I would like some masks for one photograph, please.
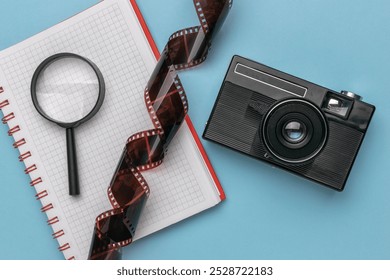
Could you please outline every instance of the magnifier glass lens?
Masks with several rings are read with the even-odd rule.
[[[53,61],[39,74],[36,86],[36,93],[37,101],[43,112],[49,117],[57,122],[66,123],[72,123],[82,119],[92,111],[97,102],[99,95],[99,81],[97,75],[92,67],[84,60],[72,57],[65,57]]]

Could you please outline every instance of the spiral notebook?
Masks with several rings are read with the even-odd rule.
[[[134,0],[105,0],[53,27],[14,46],[0,52],[0,106],[4,115],[3,120],[9,127],[9,135],[15,137],[14,147],[20,150],[19,160],[25,162],[26,172],[31,178],[31,184],[37,191],[36,197],[42,204],[41,210],[47,214],[47,223],[53,228],[53,235],[66,259],[87,259],[96,215],[111,208],[106,191],[128,137],[137,132],[153,127],[145,106],[143,96],[144,88],[154,68],[159,54]],[[93,119],[79,127],[76,131],[81,192],[79,197],[68,196],[68,187],[65,134],[64,129],[43,119],[37,112],[32,103],[30,93],[30,82],[35,69],[46,58],[58,52],[73,52],[91,59],[102,70],[106,83],[106,99],[100,111]],[[135,240],[145,236],[218,204],[225,196],[188,116],[171,146],[164,163],[160,167],[143,173],[150,186],[151,194],[140,220],[137,230]]]

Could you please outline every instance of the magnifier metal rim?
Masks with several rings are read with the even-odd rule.
[[[72,53],[58,53],[47,58],[38,66],[33,75],[30,89],[33,102],[36,109],[44,118],[61,126],[65,128],[69,128],[76,127],[92,118],[99,110],[103,103],[105,96],[105,84],[103,76],[101,72],[97,66],[93,62],[86,58],[82,56]],[[64,58],[73,58],[80,59],[84,61],[91,66],[97,76],[99,85],[99,89],[98,98],[95,105],[89,113],[84,117],[74,122],[69,123],[61,122],[52,118],[46,114],[44,110],[41,108],[37,99],[36,87],[38,79],[41,73],[50,65],[54,62],[58,60]]]

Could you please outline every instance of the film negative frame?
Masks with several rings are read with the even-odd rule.
[[[188,103],[185,92],[178,76],[177,72],[197,66],[206,60],[213,38],[224,22],[233,3],[233,0],[193,0],[200,24],[201,25],[180,30],[171,35],[162,53],[146,87],[144,93],[145,105],[154,125],[154,129],[140,132],[129,137],[116,170],[107,191],[112,208],[100,214],[96,220],[88,259],[99,260],[108,260],[121,259],[121,248],[130,244],[133,239],[141,212],[149,196],[150,191],[147,183],[141,174],[142,171],[149,170],[162,164],[166,150],[183,122],[188,111]]]

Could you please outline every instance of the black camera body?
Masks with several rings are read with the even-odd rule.
[[[372,117],[375,110],[374,106],[361,101],[361,97],[351,92],[344,91],[340,93],[334,91],[239,56],[234,56],[225,78],[203,135],[205,139],[213,141],[248,155],[275,165],[289,171],[339,191],[344,189],[347,179]]]

